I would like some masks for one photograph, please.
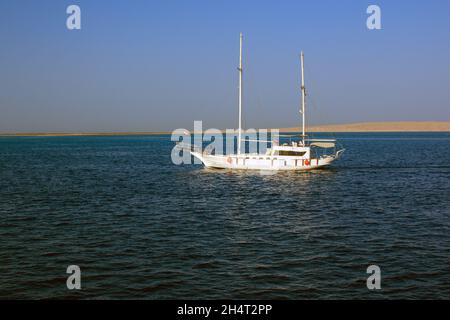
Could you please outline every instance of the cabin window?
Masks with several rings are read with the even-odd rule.
[[[306,153],[306,151],[298,152],[300,151],[291,151],[279,150],[278,153],[279,156],[304,156]]]

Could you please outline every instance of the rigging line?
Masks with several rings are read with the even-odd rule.
[[[310,91],[307,97],[311,103],[314,109],[318,111],[320,117],[323,118],[328,121],[329,120],[329,116],[326,114],[322,112],[325,111],[320,108],[319,109],[319,105],[315,99],[314,91],[316,87],[317,88],[318,88],[317,83],[312,75],[312,73],[308,66],[305,67],[308,77],[309,78],[313,79],[308,81],[313,83],[311,87],[314,89],[312,90],[313,94],[312,95]]]
[[[313,99],[314,95],[314,88],[317,88],[316,87],[316,82],[313,76],[310,68],[309,65],[305,65],[305,70],[306,76],[308,79],[308,83],[310,83],[310,85],[308,85],[307,96],[306,95],[307,103],[313,108],[309,108],[319,113],[319,117],[320,116],[320,110],[317,105],[315,101],[315,99]],[[309,136],[313,137],[314,135],[311,131]],[[313,88],[312,92],[311,94],[310,88]],[[311,114],[311,112],[308,113]]]
[[[312,107],[316,110],[320,118],[325,119],[328,123],[329,121],[329,117],[327,114],[323,113],[323,109],[319,108],[314,97],[314,94],[312,94],[308,90],[308,94],[307,96],[308,102],[311,102]],[[310,84],[312,81],[312,88],[317,88],[316,82],[313,77],[310,69],[307,65],[305,68],[308,78],[313,80],[309,80]],[[334,138],[335,138],[335,132],[327,132]],[[314,89],[313,90],[314,93]]]
[[[251,62],[247,64],[245,72],[246,76],[244,81],[246,90],[245,92],[246,100],[247,111],[253,111],[260,112],[264,109],[261,106],[261,98],[260,91],[255,84],[255,79],[253,70]],[[247,126],[249,123],[247,117],[244,117],[244,111],[243,113],[243,123],[245,122],[244,119],[247,119]],[[253,126],[249,127],[256,129],[260,129]],[[252,113],[250,112],[246,112],[247,115]],[[253,105],[253,110],[252,108]]]
[[[324,113],[322,109],[320,109],[314,99],[310,95],[309,99],[313,107],[317,112],[320,118],[327,120],[328,123],[329,117],[326,113]],[[327,132],[334,138],[336,138],[335,132]]]

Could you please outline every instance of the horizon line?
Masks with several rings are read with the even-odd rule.
[[[378,122],[362,122],[343,124],[332,124],[316,125],[306,128],[308,132],[392,132],[450,132],[450,121],[382,121]],[[106,136],[129,135],[165,135],[172,134],[173,131],[117,131],[65,132],[48,131],[46,132],[0,132],[0,136]],[[290,132],[301,132],[301,127],[287,127],[278,129],[282,133]],[[276,130],[276,128],[259,128],[258,130]],[[219,129],[223,132],[227,129]],[[189,133],[195,133],[194,131]]]

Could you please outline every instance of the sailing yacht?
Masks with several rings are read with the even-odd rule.
[[[201,161],[207,168],[250,170],[310,170],[330,165],[334,161],[340,158],[345,149],[338,150],[335,139],[309,139],[305,132],[305,99],[306,95],[304,71],[304,55],[301,51],[301,96],[302,132],[299,141],[292,141],[281,145],[275,140],[265,142],[270,142],[272,146],[268,148],[265,154],[241,152],[242,136],[242,76],[243,72],[242,59],[242,49],[243,37],[241,32],[240,37],[239,80],[239,120],[237,153],[223,155],[212,154],[196,149],[190,149],[190,153]]]

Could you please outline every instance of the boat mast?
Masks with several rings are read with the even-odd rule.
[[[302,114],[302,133],[303,145],[305,145],[305,99],[306,93],[304,77],[304,54],[302,50],[301,55],[301,84],[302,100],[301,111],[300,111]]]
[[[239,68],[238,67],[239,75],[239,98],[238,102],[239,106],[239,118],[238,139],[238,146],[237,151],[239,155],[241,152],[241,141],[242,121],[242,75],[243,71],[242,66],[242,46],[243,36],[241,32],[240,35],[240,49]]]

